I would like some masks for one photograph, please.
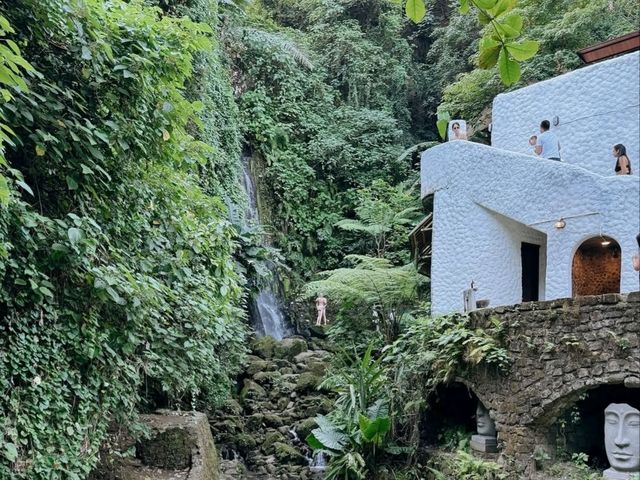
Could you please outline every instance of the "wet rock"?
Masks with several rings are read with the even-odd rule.
[[[309,350],[303,352],[299,354],[294,357],[294,362],[297,363],[307,364],[311,361],[322,361],[328,358],[330,354],[323,350]]]
[[[307,418],[298,422],[295,426],[295,430],[299,438],[304,441],[314,428],[318,427],[314,418]]]
[[[328,363],[320,361],[309,361],[306,367],[308,371],[320,377],[323,377],[329,367]]]
[[[275,339],[269,336],[256,338],[252,343],[251,346],[252,351],[260,358],[268,360],[272,358],[274,353],[274,350],[278,343]]]
[[[241,433],[233,437],[233,442],[240,453],[245,454],[255,448],[257,444],[257,440],[253,435],[245,433]]]
[[[321,381],[321,376],[318,375],[312,372],[307,371],[299,375],[296,383],[295,390],[298,392],[306,392],[315,391]]]
[[[267,394],[264,388],[259,385],[255,382],[249,379],[244,379],[244,386],[240,394],[240,398],[242,402],[248,399],[253,400],[258,400],[266,398]]]
[[[309,350],[306,343],[301,338],[293,337],[278,343],[268,340],[254,341],[254,356],[250,356],[242,378],[244,383],[238,397],[241,402],[217,410],[221,420],[212,419],[212,427],[219,442],[224,442],[225,452],[239,452],[248,472],[236,478],[268,480],[301,480],[312,478],[308,468],[307,457],[309,450],[305,442],[306,437],[315,424],[312,417],[319,413],[327,413],[332,407],[332,402],[327,393],[317,391],[316,387],[328,368],[330,353],[323,350]],[[243,409],[240,414],[236,413],[238,408]]]
[[[265,414],[264,419],[264,423],[269,427],[279,427],[281,426],[285,423],[283,419],[280,415],[274,414],[270,413],[272,414]]]
[[[282,462],[302,465],[306,465],[307,461],[306,457],[299,452],[293,447],[289,445],[282,442],[274,442],[275,455],[278,460]]]
[[[323,339],[328,337],[324,326],[310,325],[309,324],[308,328],[310,336]]]
[[[257,382],[262,385],[272,385],[283,376],[280,372],[276,371],[261,371],[253,375],[253,379]]]
[[[276,345],[273,351],[273,353],[276,358],[283,359],[292,360],[300,353],[308,350],[307,343],[303,338],[291,337],[285,339],[278,343]]]
[[[284,435],[277,431],[272,431],[267,434],[261,448],[267,454],[273,454],[275,450],[274,444],[279,442],[280,443],[285,443],[286,439]],[[269,462],[270,459],[272,464],[275,460],[275,457],[271,457],[265,461]]]
[[[236,416],[242,414],[242,408],[238,402],[232,398],[228,398],[224,403],[219,409],[219,411],[226,415],[231,415]]]
[[[247,364],[245,371],[248,375],[252,376],[260,372],[264,372],[276,369],[275,368],[275,365],[268,361],[255,356],[251,356]]]
[[[263,428],[264,422],[264,415],[260,413],[255,413],[246,418],[246,425],[249,429],[253,431],[257,431]]]

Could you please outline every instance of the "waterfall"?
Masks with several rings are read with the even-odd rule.
[[[266,265],[270,273],[270,278],[268,282],[257,279],[258,294],[250,299],[249,307],[251,320],[254,328],[259,336],[271,336],[279,341],[291,333],[289,329],[281,307],[278,291],[279,280],[275,266],[270,261]],[[243,174],[241,182],[247,197],[247,204],[244,217],[244,225],[249,226],[261,225],[257,203],[257,194],[254,181],[251,175],[249,155],[243,155]]]
[[[327,465],[324,453],[320,451],[320,452],[315,453],[313,457],[310,462],[309,468],[312,473],[323,473],[327,470]]]

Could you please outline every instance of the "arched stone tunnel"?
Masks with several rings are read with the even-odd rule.
[[[640,398],[640,291],[626,295],[610,294],[540,302],[529,302],[512,306],[478,310],[470,313],[470,322],[474,328],[487,328],[491,319],[498,319],[507,326],[506,344],[512,363],[509,372],[501,373],[484,368],[474,369],[457,379],[471,389],[490,411],[498,432],[498,442],[502,461],[515,463],[520,471],[530,471],[534,466],[533,455],[537,448],[553,453],[550,437],[551,426],[587,392],[602,386],[611,386],[611,393],[604,392],[606,401],[615,402],[630,398]]]

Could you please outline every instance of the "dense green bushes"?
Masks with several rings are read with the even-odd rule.
[[[143,384],[154,385],[174,402],[204,399],[210,404],[223,399],[244,355],[241,303],[241,278],[235,273],[233,236],[223,201],[204,192],[226,193],[233,182],[233,156],[237,150],[237,119],[217,116],[213,91],[220,91],[218,104],[230,100],[228,81],[220,68],[198,82],[191,76],[195,54],[215,62],[210,26],[168,16],[140,2],[87,0],[81,4],[59,0],[24,0],[2,6],[2,11],[17,32],[12,37],[38,73],[27,77],[30,90],[12,88],[13,98],[0,105],[3,121],[13,129],[15,147],[6,151],[10,189],[8,203],[0,208],[0,330],[0,478],[84,478],[96,461],[96,453],[110,420],[131,419],[140,405]],[[194,96],[202,89],[212,93],[203,102],[186,100],[187,85]],[[228,122],[229,135],[215,127]],[[226,183],[216,181],[224,172]]]
[[[275,1],[254,4],[247,17],[240,20],[247,25],[236,29],[226,47],[238,73],[239,102],[246,138],[255,156],[262,159],[265,166],[263,182],[272,201],[264,216],[274,225],[277,242],[296,271],[305,277],[317,270],[338,265],[345,253],[353,250],[347,237],[333,227],[345,215],[351,215],[355,204],[355,190],[379,179],[395,184],[406,179],[411,169],[409,159],[397,160],[406,138],[408,119],[406,85],[410,51],[407,43],[398,39],[402,25],[402,10],[385,1],[378,2],[373,10],[353,2],[301,2]]]
[[[264,214],[275,227],[277,242],[305,280],[316,270],[336,267],[345,254],[354,253],[350,238],[332,226],[343,216],[354,217],[355,190],[380,178],[394,185],[410,176],[412,158],[397,159],[406,146],[438,138],[435,126],[437,109],[468,120],[479,140],[488,142],[491,101],[505,88],[496,70],[478,69],[478,40],[494,27],[481,25],[476,14],[460,14],[457,3],[444,0],[429,2],[427,17],[416,26],[405,18],[401,2],[346,0],[317,1],[264,0],[254,3],[241,22],[247,25],[242,35],[231,36],[228,48],[239,76],[240,106],[247,141],[257,156],[264,157],[266,194],[274,199],[271,211]],[[574,0],[557,2],[520,0],[511,14],[521,16],[527,37],[540,41],[540,53],[521,64],[523,83],[539,81],[581,66],[576,50],[633,30],[638,18],[625,12],[635,11],[628,0],[618,2]],[[516,2],[498,2],[511,7]]]

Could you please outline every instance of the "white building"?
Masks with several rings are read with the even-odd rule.
[[[640,73],[639,53],[635,52],[590,66],[496,97],[493,106],[492,147],[465,141],[451,141],[425,151],[421,160],[422,199],[432,202],[430,261],[432,313],[440,314],[463,310],[463,290],[474,280],[477,299],[486,299],[494,306],[591,294],[639,290],[638,272],[633,271],[631,258],[638,250],[635,236],[640,232]],[[550,120],[561,142],[562,163],[534,156],[528,140],[544,119]],[[615,160],[611,154],[612,146],[618,143],[626,145],[632,168],[632,176],[615,176],[614,171]]]

